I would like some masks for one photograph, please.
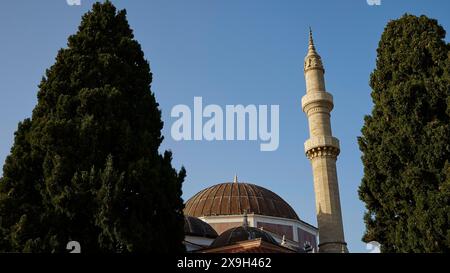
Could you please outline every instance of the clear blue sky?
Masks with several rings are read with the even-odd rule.
[[[368,81],[375,64],[377,43],[387,22],[400,16],[406,12],[418,15],[424,14],[439,20],[446,30],[450,30],[450,0],[433,1],[415,0],[408,1],[382,0],[382,6],[368,6],[365,0],[316,1],[283,0],[135,0],[131,1],[113,1],[117,7],[127,9],[129,22],[149,61],[154,75],[153,89],[163,112],[165,142],[162,148],[173,150],[175,167],[185,166],[188,173],[183,189],[185,201],[201,189],[223,181],[230,181],[236,172],[241,180],[258,184],[272,190],[289,202],[303,220],[316,225],[315,207],[311,166],[304,154],[303,143],[308,137],[307,121],[299,103],[306,90],[303,74],[303,59],[306,53],[308,26],[312,26],[318,51],[322,56],[326,70],[327,88],[335,97],[335,109],[332,113],[333,134],[341,140],[341,154],[338,160],[338,172],[346,238],[351,252],[366,252],[365,245],[360,240],[364,230],[363,216],[364,204],[358,200],[357,191],[363,172],[357,141],[365,114],[370,113],[372,106]],[[0,160],[2,164],[10,149],[18,122],[29,116],[36,103],[37,86],[46,68],[53,64],[58,49],[66,46],[67,37],[76,31],[82,14],[90,8],[93,1],[81,0],[81,6],[68,6],[65,0],[48,0],[42,1],[8,0],[1,3],[0,30]],[[258,142],[205,142],[174,142],[169,133],[174,119],[169,116],[173,106],[179,104],[193,105],[193,96],[202,96],[205,104],[276,104],[280,105],[280,146],[276,152],[260,152]]]

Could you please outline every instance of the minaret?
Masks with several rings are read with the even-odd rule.
[[[334,107],[332,95],[326,91],[324,77],[325,71],[320,57],[316,51],[314,44],[311,30],[310,29],[309,44],[307,56],[305,57],[304,70],[306,85],[306,94],[302,99],[302,108],[308,118],[310,138],[304,144],[307,158],[311,161],[313,171],[317,218],[319,233],[319,252],[348,252],[345,241],[343,227],[336,167],[336,161],[340,151],[338,139],[332,136],[330,120],[330,113]]]

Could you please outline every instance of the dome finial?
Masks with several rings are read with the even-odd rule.
[[[238,183],[238,178],[236,173],[233,180],[234,183]]]

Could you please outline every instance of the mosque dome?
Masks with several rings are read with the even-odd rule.
[[[228,182],[215,185],[207,188],[199,192],[187,201],[185,205],[184,214],[197,217],[208,216],[231,215],[243,215],[244,213],[270,216],[298,220],[300,219],[290,205],[279,196],[270,190],[254,184],[237,182],[237,177],[234,182]]]
[[[235,243],[248,240],[256,239],[260,238],[263,241],[276,245],[279,245],[276,241],[271,235],[264,231],[260,229],[254,227],[244,226],[238,226],[240,227],[235,227],[228,230],[224,232],[218,237],[214,240],[210,247],[212,248],[221,247],[234,244]]]
[[[185,220],[184,229],[185,235],[201,237],[212,238],[216,238],[218,235],[216,231],[207,223],[195,217],[189,216],[185,216]]]

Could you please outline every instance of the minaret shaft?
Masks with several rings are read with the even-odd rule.
[[[310,137],[305,143],[305,151],[307,156],[311,162],[313,171],[317,218],[319,231],[319,252],[347,252],[347,248],[345,243],[340,203],[338,181],[336,167],[336,161],[340,151],[338,139],[332,136],[330,114],[333,108],[333,98],[331,94],[326,92],[324,76],[324,70],[321,58],[317,53],[314,45],[311,31],[308,53],[305,59],[305,64],[304,68],[306,85],[306,94],[302,99],[302,108],[308,118]]]

